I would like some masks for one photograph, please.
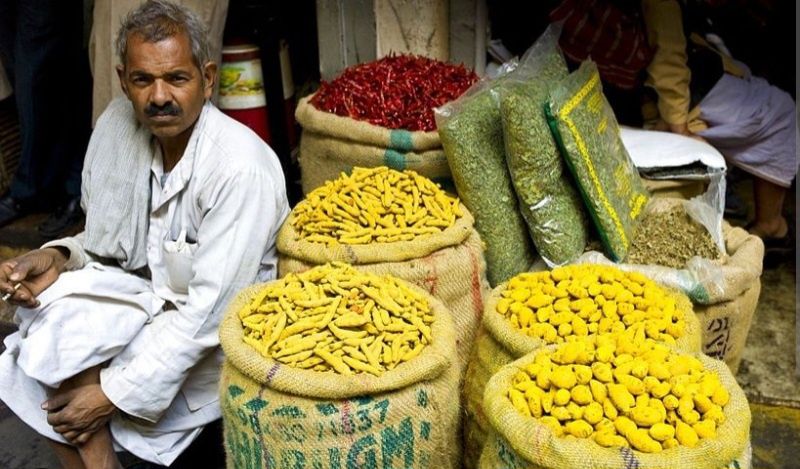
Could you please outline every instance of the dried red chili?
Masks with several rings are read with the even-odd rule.
[[[392,129],[403,129],[413,131],[432,131],[436,129],[433,109],[458,97],[479,79],[476,74],[463,66],[449,64],[421,56],[405,55],[390,55],[379,60],[347,68],[341,75],[330,82],[323,81],[319,90],[310,102],[318,109]]]

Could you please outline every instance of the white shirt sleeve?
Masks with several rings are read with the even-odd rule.
[[[65,266],[65,271],[71,271],[81,269],[88,263],[93,260],[92,256],[83,248],[84,231],[73,237],[66,237],[48,242],[41,246],[41,249],[52,247],[61,247],[67,249],[70,254]]]
[[[197,230],[197,247],[192,266],[192,275],[186,304],[177,304],[177,310],[163,312],[169,317],[157,326],[145,353],[137,356],[125,367],[107,368],[101,376],[101,387],[112,402],[125,413],[153,422],[158,421],[174,399],[192,368],[219,345],[218,328],[228,303],[237,292],[254,281],[265,252],[270,251],[274,257],[274,238],[285,215],[285,198],[271,175],[260,169],[249,172],[238,172],[223,181],[215,181],[207,196],[207,208]]]

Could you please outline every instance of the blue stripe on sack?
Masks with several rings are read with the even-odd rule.
[[[406,168],[406,159],[405,155],[401,153],[391,149],[386,149],[384,156],[384,164],[389,167],[396,170],[401,171]]]
[[[390,148],[401,151],[407,152],[413,149],[412,134],[406,130],[398,129],[390,131]]]
[[[696,284],[688,293],[688,295],[694,302],[702,304],[710,304],[710,296],[708,292],[702,284]]]
[[[625,464],[624,467],[626,469],[640,469],[640,464],[633,453],[629,448],[625,447],[621,447],[620,450]]]

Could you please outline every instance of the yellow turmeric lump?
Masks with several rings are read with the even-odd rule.
[[[676,307],[676,300],[663,288],[639,273],[627,273],[613,267],[587,264],[581,264],[557,268],[550,271],[520,274],[509,281],[496,306],[496,311],[507,318],[511,325],[530,336],[542,339],[545,343],[562,343],[570,336],[584,337],[589,335],[631,331],[633,337],[653,339],[672,344],[685,333],[685,313]]]
[[[438,233],[452,226],[462,214],[459,200],[448,195],[435,183],[411,170],[397,171],[386,167],[368,168],[355,167],[350,175],[344,174],[309,193],[294,209],[291,222],[301,239],[311,242],[330,244],[352,244],[386,243],[412,240],[416,237]]]
[[[293,367],[323,372],[330,371],[346,375],[366,372],[377,376],[419,355],[425,346],[431,343],[431,325],[435,319],[426,299],[397,278],[361,273],[345,263],[329,263],[298,274],[290,274],[265,286],[239,313],[244,330],[244,341],[263,355]]]
[[[694,447],[703,439],[715,438],[719,427],[725,420],[724,408],[730,397],[717,375],[705,369],[700,360],[690,355],[677,353],[663,344],[649,339],[636,347],[623,335],[603,335],[559,345],[555,350],[543,350],[535,354],[535,359],[515,375],[508,393],[509,400],[520,414],[532,417],[549,428],[558,436],[571,435],[578,438],[590,438],[603,447],[630,447],[641,452],[654,453],[677,446]]]

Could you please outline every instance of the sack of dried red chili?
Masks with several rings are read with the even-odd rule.
[[[318,92],[300,101],[295,116],[303,129],[299,152],[303,192],[307,193],[356,166],[367,167],[386,166],[399,170],[410,169],[438,182],[450,181],[450,172],[435,125],[432,109],[460,96],[478,77],[462,66],[456,66],[422,57],[397,55],[349,68],[330,83],[324,82]]]

